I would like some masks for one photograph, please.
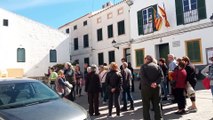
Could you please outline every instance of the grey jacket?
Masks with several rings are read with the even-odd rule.
[[[144,85],[147,86],[151,86],[152,83],[155,82],[159,85],[163,79],[164,77],[162,69],[156,64],[152,62],[152,63],[142,65],[140,71],[141,81],[141,85],[144,86]]]

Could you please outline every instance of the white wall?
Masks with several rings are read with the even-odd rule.
[[[24,69],[24,76],[43,76],[47,71],[48,66],[50,66],[54,65],[58,63],[63,63],[69,60],[69,42],[66,35],[58,31],[46,26],[28,19],[23,17],[4,10],[0,8],[0,15],[1,13],[0,19],[1,23],[4,19],[8,19],[9,23],[9,26],[2,26],[2,23],[0,25],[0,37],[1,41],[0,48],[0,55],[2,56],[0,60],[1,65],[0,69],[15,68],[20,68]],[[18,63],[17,60],[17,48],[19,48],[20,47],[25,48],[26,56],[26,62],[22,63]],[[57,51],[57,63],[50,63],[49,56],[49,50],[52,49],[56,49]]]

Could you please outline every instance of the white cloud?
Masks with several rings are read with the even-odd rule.
[[[56,4],[65,3],[69,3],[77,1],[81,1],[79,0],[15,0],[17,1],[11,0],[6,1],[2,0],[4,1],[0,1],[0,7],[11,10],[21,10],[34,7],[42,6],[46,6]]]

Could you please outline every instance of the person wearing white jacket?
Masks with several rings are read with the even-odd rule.
[[[213,57],[210,57],[209,59],[212,63],[206,66],[201,72],[204,76],[209,78],[210,79],[210,83],[212,96],[213,96]]]

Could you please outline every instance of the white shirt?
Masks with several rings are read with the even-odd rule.
[[[209,67],[212,65],[209,65],[205,67],[201,72],[201,74],[205,76],[206,77],[208,77],[209,73]],[[213,80],[210,80],[210,85],[213,86]]]
[[[99,74],[99,78],[101,83],[105,83],[107,71],[105,70],[104,70],[100,73]]]

